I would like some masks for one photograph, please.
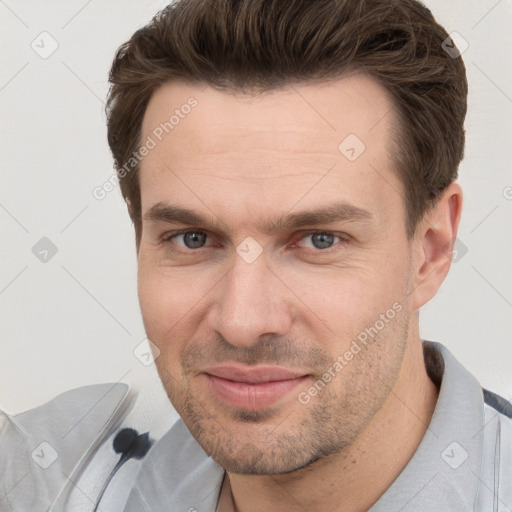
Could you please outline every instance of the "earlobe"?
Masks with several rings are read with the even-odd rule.
[[[413,243],[413,262],[414,274],[412,296],[413,309],[417,310],[434,297],[449,271],[451,264],[453,248],[456,239],[462,208],[462,191],[459,183],[452,183],[444,191],[433,207],[427,211],[417,227]]]

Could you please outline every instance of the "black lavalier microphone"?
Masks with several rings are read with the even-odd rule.
[[[97,512],[98,507],[103,496],[111,480],[116,473],[125,462],[132,458],[141,459],[147,454],[151,446],[152,442],[149,437],[149,433],[139,434],[135,429],[129,428],[125,428],[118,432],[113,441],[113,447],[116,453],[121,454],[121,457],[105,481],[103,486],[98,496],[93,512]]]

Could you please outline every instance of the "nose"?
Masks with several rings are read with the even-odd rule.
[[[226,341],[235,346],[249,346],[255,344],[260,336],[271,334],[283,336],[289,332],[292,324],[292,312],[289,295],[286,288],[276,275],[269,267],[263,254],[250,264],[245,261],[236,254],[230,271],[216,289],[216,296],[209,313],[209,327],[222,335]]]

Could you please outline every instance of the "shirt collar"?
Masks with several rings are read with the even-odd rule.
[[[477,381],[454,357],[442,344],[431,342],[424,342],[425,362],[431,378],[434,382],[440,382],[440,390],[434,413],[426,433],[414,455],[397,479],[370,510],[372,512],[388,512],[392,510],[422,512],[420,511],[453,512],[473,510],[478,487],[478,477],[482,460],[484,420],[483,395],[481,387]]]

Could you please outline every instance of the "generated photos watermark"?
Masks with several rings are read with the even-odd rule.
[[[365,346],[369,343],[373,342],[376,336],[384,329],[385,325],[392,321],[395,317],[403,308],[401,303],[396,302],[384,313],[380,314],[379,319],[371,326],[360,332],[352,342],[350,348],[336,358],[335,362],[323,373],[322,377],[315,382],[307,391],[302,391],[298,396],[298,400],[301,404],[306,405],[310,402],[312,398],[318,396],[328,383],[332,381]]]
[[[198,104],[197,98],[189,97],[187,102],[176,108],[168,120],[161,123],[157,126],[138,149],[132,153],[131,157],[114,173],[101,185],[94,187],[92,194],[94,198],[101,201],[112,191],[119,185],[119,181],[129,175],[133,170],[137,168],[144,158],[169,134]]]

